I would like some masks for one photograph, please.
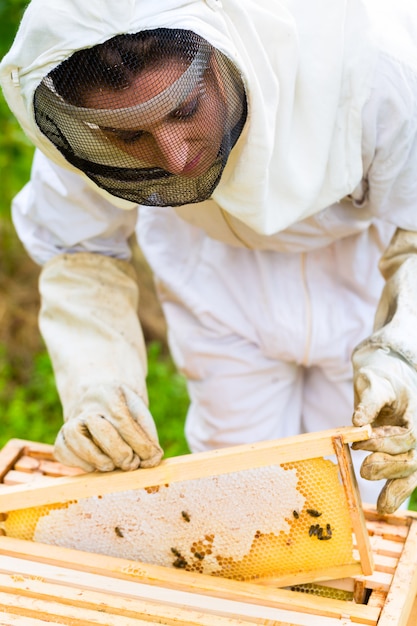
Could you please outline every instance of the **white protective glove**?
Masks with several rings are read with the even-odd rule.
[[[40,316],[40,327],[52,361],[57,386],[63,407],[65,423],[58,434],[55,444],[55,456],[61,463],[79,467],[87,471],[110,471],[116,468],[127,470],[158,465],[162,455],[154,422],[147,407],[146,376],[146,352],[139,320],[137,315],[138,293],[134,270],[128,262],[92,253],[63,254],[48,262],[42,270],[40,278],[41,307]]]
[[[380,262],[380,269],[386,281],[376,314],[373,334],[359,345],[353,353],[355,404],[353,422],[355,426],[372,425],[372,435],[369,440],[353,444],[353,448],[372,452],[364,461],[361,468],[361,475],[368,480],[388,479],[378,498],[377,507],[380,513],[392,513],[408,498],[417,486],[417,273],[417,233],[398,229]]]

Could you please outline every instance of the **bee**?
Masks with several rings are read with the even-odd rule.
[[[178,557],[173,563],[173,566],[177,568],[183,569],[187,567],[188,564],[186,560],[182,557]]]
[[[319,540],[323,538],[323,528],[321,527],[319,527],[317,531],[317,536]]]
[[[182,511],[181,514],[183,518],[186,522],[190,522],[190,518],[189,514],[185,511]]]
[[[119,526],[115,526],[114,530],[116,535],[119,537],[123,538],[124,536],[123,532],[122,531]]]
[[[181,558],[182,558],[182,556],[180,552],[175,547],[171,547],[171,551],[176,557]]]
[[[299,519],[299,512],[297,510],[293,510],[293,515],[295,519]]]
[[[321,540],[330,540],[332,537],[332,532],[331,527],[329,523],[327,523],[326,526],[326,534],[324,534],[324,529],[322,528],[319,530],[323,531],[319,534],[318,535],[318,539]]]
[[[311,537],[315,535],[317,535],[318,531],[320,527],[318,524],[314,524],[316,525],[311,525],[309,531],[309,536]]]
[[[319,517],[323,514],[322,513],[314,509],[307,509],[307,512],[310,516],[315,517]]]
[[[202,560],[204,559],[205,555],[201,553],[197,552],[195,552],[194,555],[197,559]]]

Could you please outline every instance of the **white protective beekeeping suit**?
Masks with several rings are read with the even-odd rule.
[[[249,117],[210,200],[173,209],[141,207],[137,234],[155,273],[170,328],[171,345],[178,364],[188,376],[192,403],[187,428],[191,447],[195,450],[346,424],[353,401],[350,354],[360,340],[371,334],[354,354],[356,423],[375,423],[375,438],[365,446],[375,452],[364,465],[367,478],[392,478],[380,501],[381,510],[394,510],[415,486],[415,413],[417,349],[412,338],[416,320],[414,273],[417,194],[416,100],[417,86],[417,21],[412,1],[397,4],[324,0],[319,2],[169,1],[134,0],[116,3],[32,0],[13,47],[0,66],[5,97],[30,138],[46,154],[36,156],[32,181],[17,198],[14,211],[16,229],[35,260],[46,264],[41,279],[43,306],[40,324],[53,359],[66,420],[56,448],[64,461],[106,469],[158,463],[160,452],[146,403],[143,348],[134,316],[135,299],[133,279],[125,261],[130,257],[126,240],[133,229],[136,205],[108,195],[70,166],[39,129],[34,118],[33,95],[42,78],[76,51],[99,44],[118,34],[158,28],[183,28],[197,33],[233,62],[245,86]],[[376,264],[397,226],[399,230],[381,265],[387,284],[379,307],[374,335],[371,321],[382,286]]]

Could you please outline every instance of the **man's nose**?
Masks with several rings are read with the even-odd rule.
[[[165,127],[154,131],[153,135],[158,154],[158,164],[164,169],[173,174],[180,174],[183,170],[189,158],[189,144],[181,130],[175,125],[172,127]]]

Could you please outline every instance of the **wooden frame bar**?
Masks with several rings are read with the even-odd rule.
[[[265,586],[204,575],[141,563],[135,563],[129,560],[89,553],[32,542],[5,537],[0,537],[0,554],[22,558],[28,558],[39,563],[50,564],[69,567],[80,571],[103,575],[110,574],[113,578],[134,581],[178,591],[191,591],[195,593],[267,607],[292,611],[299,611],[308,614],[339,619],[348,612],[344,601],[297,593],[284,589],[273,589]],[[350,617],[362,624],[375,624],[381,609],[353,604],[349,607]]]
[[[19,485],[0,491],[0,512],[4,512],[62,502],[133,489],[137,489],[234,472],[274,464],[327,456],[335,454],[333,438],[338,437],[346,444],[367,439],[370,435],[370,427],[366,426],[359,428],[344,428],[254,444],[243,445],[167,459],[155,468],[141,469],[129,472],[116,471],[107,473],[82,474],[74,477],[52,478],[44,478],[41,482]]]
[[[404,544],[404,548],[400,557],[391,586],[377,626],[413,626],[417,621],[411,622],[410,617],[413,606],[416,602],[417,588],[417,520],[414,520],[410,525],[408,534]],[[416,613],[414,613],[414,620],[417,616]]]
[[[354,472],[349,448],[340,435],[333,438],[333,444],[338,462],[344,488],[350,516],[356,540],[362,568],[364,574],[371,574],[373,570],[373,562],[368,533],[363,531],[366,526],[363,511],[359,497],[359,491]]]

